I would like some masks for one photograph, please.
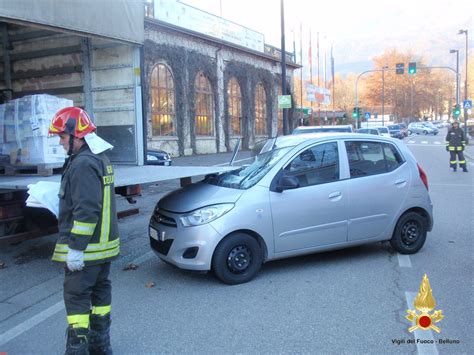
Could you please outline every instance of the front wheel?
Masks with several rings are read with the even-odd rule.
[[[231,285],[243,283],[250,281],[257,273],[262,265],[263,259],[262,249],[256,239],[249,235],[242,233],[236,233],[228,236],[219,243],[214,253],[212,261],[212,268],[217,278],[223,282]]]
[[[414,212],[408,212],[400,217],[398,221],[394,232],[390,242],[391,246],[398,252],[402,254],[413,254],[419,251],[423,246],[425,242],[427,233],[426,226],[426,219],[418,213]]]
[[[428,131],[424,130],[423,133],[424,135],[428,135]]]

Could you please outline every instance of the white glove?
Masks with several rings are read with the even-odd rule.
[[[73,272],[82,270],[84,266],[84,253],[85,252],[72,249],[69,249],[67,257],[67,266],[69,270]]]

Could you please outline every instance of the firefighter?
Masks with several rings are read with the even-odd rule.
[[[113,167],[103,151],[113,147],[95,134],[96,128],[87,113],[79,107],[67,107],[57,112],[53,118],[48,133],[59,135],[61,144],[68,154],[63,170],[59,194],[59,215],[58,219],[59,237],[54,250],[53,261],[65,262],[64,299],[68,323],[67,334],[66,354],[112,354],[110,340],[111,282],[108,277],[111,263],[119,254],[119,238],[115,204]]]
[[[465,137],[463,130],[459,126],[459,121],[454,121],[451,128],[448,131],[446,138],[446,149],[450,154],[450,166],[455,173],[457,169],[457,163],[462,168],[464,172],[468,172],[463,152],[466,144]]]

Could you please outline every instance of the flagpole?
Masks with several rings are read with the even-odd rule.
[[[332,97],[333,115],[333,124],[334,124],[336,120],[335,117],[335,87],[334,68],[334,63],[333,48],[333,44],[331,44],[331,66],[332,84]]]
[[[302,38],[302,22],[300,22],[300,63],[301,67],[300,74],[300,109],[303,110],[303,52],[302,47],[303,43]],[[300,124],[303,125],[303,120],[302,118]],[[301,111],[301,117],[303,117],[303,111]]]
[[[318,90],[320,86],[320,60],[319,41],[319,32],[317,32],[317,61],[318,79]],[[318,100],[318,125],[321,125],[321,116],[320,103]]]
[[[310,27],[309,38],[309,58],[310,76],[310,83],[313,84],[312,65],[312,42],[311,33],[311,29]],[[313,110],[313,101],[310,101],[311,105],[311,124],[314,125]]]

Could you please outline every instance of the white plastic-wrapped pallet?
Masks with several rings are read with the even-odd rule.
[[[48,129],[52,118],[56,112],[65,107],[73,106],[72,100],[57,97],[50,95],[43,94],[27,96],[13,100],[4,105],[3,128],[4,130],[5,146],[2,153],[5,154],[7,149],[10,159],[10,164],[15,165],[49,165],[47,164],[59,165],[64,162],[66,155],[63,148],[59,144],[59,140],[57,136],[48,136]]]

